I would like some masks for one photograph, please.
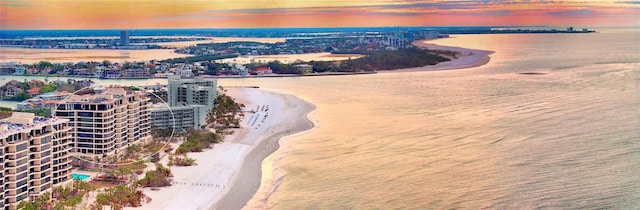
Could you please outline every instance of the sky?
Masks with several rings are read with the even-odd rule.
[[[420,0],[0,0],[0,29],[132,29],[155,28],[259,28],[282,27],[356,27],[379,26],[552,26],[561,27],[574,26],[578,27],[621,26],[640,26],[640,0],[557,0],[553,1],[535,0],[430,0],[426,1]]]

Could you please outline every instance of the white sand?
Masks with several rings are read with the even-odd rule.
[[[246,105],[246,110],[257,110],[255,114],[247,113],[241,123],[243,128],[238,130],[232,135],[226,137],[225,142],[219,144],[215,144],[213,149],[198,153],[188,153],[189,157],[196,159],[197,166],[183,167],[171,167],[174,177],[174,186],[162,188],[158,191],[154,191],[148,188],[144,189],[144,193],[150,196],[153,200],[139,208],[128,208],[134,209],[240,209],[255,193],[260,185],[261,175],[261,164],[264,158],[278,149],[278,141],[281,137],[312,128],[313,124],[305,118],[306,114],[315,109],[313,105],[290,95],[279,94],[259,89],[249,88],[229,88],[227,94]],[[167,159],[165,158],[161,161],[166,164]]]
[[[429,40],[415,40],[412,44],[425,49],[440,50],[453,51],[458,52],[457,58],[450,60],[452,61],[443,62],[433,65],[421,67],[410,68],[388,71],[379,71],[379,73],[400,72],[427,71],[442,70],[448,70],[470,68],[481,66],[488,63],[490,59],[489,55],[493,54],[495,52],[485,50],[469,49],[465,48],[444,46],[425,43]]]

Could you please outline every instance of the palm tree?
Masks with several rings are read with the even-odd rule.
[[[124,177],[124,175],[129,174],[133,171],[129,168],[125,167],[121,167],[117,169],[119,170],[118,171],[119,175]]]
[[[85,192],[91,191],[92,190],[90,185],[87,182],[77,179],[76,178],[73,182],[73,187],[78,190]]]

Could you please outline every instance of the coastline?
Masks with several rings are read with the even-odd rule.
[[[144,193],[151,197],[153,201],[144,204],[138,208],[126,208],[130,209],[240,209],[252,198],[260,186],[262,175],[262,170],[261,166],[264,159],[279,148],[278,142],[282,137],[310,129],[314,127],[312,122],[304,116],[315,110],[315,106],[294,96],[253,88],[227,88],[227,94],[235,98],[237,102],[245,104],[247,110],[259,110],[254,114],[245,111],[245,116],[241,123],[243,128],[234,130],[234,134],[227,136],[224,143],[215,144],[213,148],[199,153],[189,153],[188,157],[196,159],[197,165],[186,167],[171,167],[174,177],[172,186],[161,188],[156,191],[148,188],[144,188]],[[167,164],[167,156],[160,160],[162,164]]]
[[[425,43],[428,41],[434,39],[425,39],[421,40],[417,40],[412,42],[412,44],[420,48],[425,49],[436,50],[453,51],[458,52],[457,58],[449,58],[452,60],[438,63],[435,65],[431,65],[427,66],[392,70],[378,71],[378,73],[410,72],[425,71],[451,70],[478,67],[487,64],[490,60],[490,55],[494,53],[494,51],[471,49],[459,47],[444,46],[440,45]]]

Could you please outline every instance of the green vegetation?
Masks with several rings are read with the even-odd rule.
[[[430,65],[434,65],[440,62],[449,61],[450,59],[437,55],[425,50],[413,48],[394,51],[381,51],[361,52],[357,51],[348,53],[355,53],[367,55],[367,56],[361,58],[345,61],[341,63],[340,68],[343,71],[351,72],[356,71],[392,70],[405,68],[420,67]]]
[[[182,157],[178,156],[174,157],[175,156],[169,156],[169,159],[168,166],[190,166],[195,164],[195,159],[187,157],[186,154],[183,154]]]
[[[224,94],[220,95],[214,100],[215,108],[211,109],[207,116],[207,124],[212,125],[217,129],[215,133],[205,130],[188,130],[184,135],[184,142],[175,150],[175,155],[185,155],[182,157],[170,157],[170,165],[186,166],[195,164],[195,160],[188,158],[185,154],[189,152],[201,152],[205,149],[210,148],[212,144],[221,142],[224,138],[219,134],[223,133],[226,128],[239,126],[239,121],[236,116],[244,105],[236,103],[232,98]],[[168,131],[155,131],[155,136],[167,135]]]
[[[29,201],[25,202],[24,200],[19,203],[18,205],[18,209],[27,210],[37,210],[49,208],[51,207],[51,204],[47,201],[49,201],[49,196],[45,194],[45,195],[41,197],[34,201]]]
[[[7,100],[11,101],[21,101],[31,98],[31,96],[25,91],[18,93],[12,97]]]
[[[51,110],[46,108],[42,108],[40,109],[23,110],[18,112],[23,112],[34,113],[36,116],[49,117],[51,116]],[[7,107],[0,107],[0,119],[2,119],[10,117],[15,110],[12,109]]]
[[[142,150],[142,149],[139,145],[135,144],[127,146],[125,151],[124,158],[127,159],[135,159],[139,156],[138,155]]]
[[[413,48],[403,49],[395,51],[352,51],[334,52],[334,54],[361,54],[366,56],[360,58],[341,61],[310,61],[305,63],[312,66],[314,72],[358,72],[365,71],[392,70],[406,68],[419,67],[431,65],[451,60],[445,57],[455,57],[455,52],[445,51],[432,51]],[[265,63],[255,63],[247,64],[248,69],[255,69],[262,66],[269,67],[275,74],[301,74],[303,73],[292,64],[286,64],[276,60]]]
[[[160,61],[161,62],[172,63],[170,64],[177,63],[189,63],[196,62],[209,61],[222,59],[231,58],[235,58],[239,56],[235,54],[228,54],[226,55],[203,55],[187,57],[180,58],[176,58],[168,59]]]
[[[209,62],[205,62],[207,63],[202,64],[206,66],[206,74],[211,75],[215,75],[219,72],[225,69],[230,69],[233,67],[226,63]]]
[[[52,92],[58,89],[57,85],[53,84],[54,83],[50,83],[45,85],[41,87],[40,88],[39,93],[43,93]]]
[[[172,175],[170,169],[165,167],[161,164],[160,163],[156,163],[156,170],[151,170],[146,173],[144,178],[137,181],[135,183],[136,186],[149,187],[159,187],[170,186],[171,184],[171,179]]]
[[[49,209],[61,210],[66,208],[64,207],[74,207],[82,202],[84,195],[88,192],[94,190],[89,184],[83,181],[79,180],[74,180],[73,184],[73,188],[68,188],[60,186],[53,189],[52,192],[52,197],[56,200],[51,200],[48,194],[45,194],[33,201],[23,201],[18,204],[18,209],[32,210]]]
[[[45,61],[41,61],[35,64],[39,69],[51,68],[55,66],[50,62],[46,61]]]
[[[165,138],[170,137],[173,132],[173,129],[155,129],[151,131],[152,136],[155,138]]]
[[[224,94],[220,94],[214,101],[215,107],[208,113],[206,118],[207,124],[211,124],[215,126],[212,127],[223,127],[221,128],[238,127],[239,125],[239,120],[237,119],[237,115],[241,109],[245,105],[236,103],[231,97]]]
[[[24,112],[33,113],[37,116],[46,117],[51,117],[51,109],[47,108],[40,108],[38,109],[23,110],[19,112]]]
[[[38,93],[42,94],[43,93],[52,92],[57,90],[61,91],[65,91],[71,93],[93,84],[93,81],[89,80],[80,80],[68,79],[65,84],[63,81],[49,81],[46,78],[44,81],[38,80],[33,80],[27,81],[26,78],[23,82],[19,82],[15,80],[10,81],[4,85],[0,87],[0,92],[3,100],[22,101],[31,98],[31,95],[27,91],[33,88],[39,88]]]
[[[91,209],[103,209],[103,205],[110,205],[112,209],[116,209],[119,210],[125,207],[138,207],[142,205],[142,202],[150,202],[151,198],[147,196],[140,190],[133,186],[124,185],[118,185],[114,187],[105,189],[105,193],[101,193],[96,196],[96,200],[94,204],[92,204]]]
[[[127,87],[123,87],[123,89],[133,91],[139,91],[140,89],[140,88],[133,86],[125,86]]]
[[[198,47],[215,47],[219,46],[226,47],[239,45],[248,46],[257,46],[264,45],[266,44],[261,42],[247,41],[231,41],[233,42],[215,43],[200,43],[195,45]]]
[[[11,108],[5,107],[0,107],[0,119],[2,119],[7,118],[11,116],[13,111]]]
[[[175,154],[179,155],[184,154],[190,152],[201,152],[205,149],[210,148],[213,143],[218,143],[222,140],[222,136],[205,130],[188,130],[185,136],[186,136],[184,142],[176,149]]]

